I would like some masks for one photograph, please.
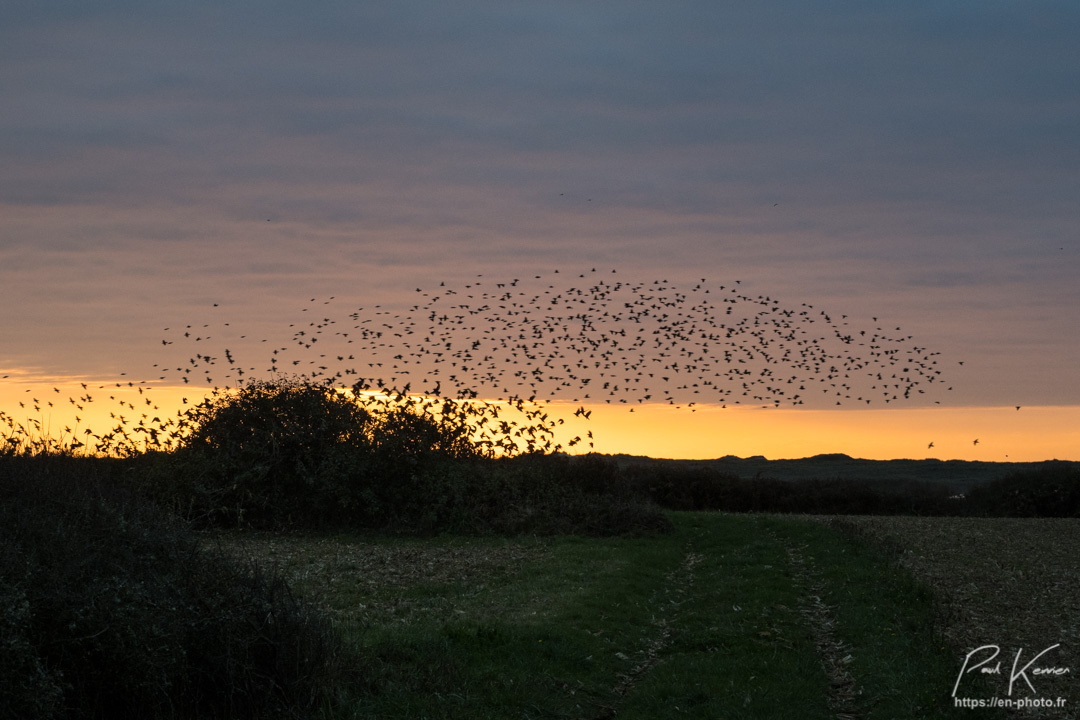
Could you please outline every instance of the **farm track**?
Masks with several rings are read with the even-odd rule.
[[[1080,519],[965,518],[877,516],[818,516],[806,518],[829,525],[855,537],[866,538],[887,549],[898,564],[936,592],[943,636],[964,653],[988,644],[999,645],[1003,679],[1001,697],[1007,696],[1005,688],[1017,651],[1023,648],[1022,666],[1043,650],[1059,643],[1059,647],[1047,653],[1045,665],[1071,668],[1068,674],[1033,679],[1039,697],[1065,697],[1069,702],[1065,710],[1016,712],[1013,717],[1079,718],[1080,692],[1076,692],[1080,671]],[[1022,687],[1013,696],[1026,696],[1028,688]]]
[[[659,614],[653,621],[655,632],[648,647],[642,651],[635,666],[625,673],[619,675],[617,684],[612,688],[613,695],[619,699],[619,703],[602,707],[600,713],[595,716],[593,720],[607,720],[616,716],[622,701],[632,690],[639,680],[655,667],[662,657],[663,652],[670,646],[672,635],[671,626],[677,618],[680,607],[692,592],[695,579],[694,567],[703,560],[704,556],[689,550],[680,565],[664,578],[668,596],[660,605]]]
[[[856,720],[860,717],[855,708],[857,684],[848,667],[851,657],[849,650],[837,637],[834,610],[821,600],[827,590],[815,567],[813,558],[808,558],[803,551],[805,547],[794,545],[781,539],[773,530],[768,533],[785,549],[795,582],[800,590],[800,612],[811,629],[819,657],[829,682],[827,702],[838,720]]]

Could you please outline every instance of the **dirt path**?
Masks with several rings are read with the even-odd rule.
[[[836,622],[832,609],[820,599],[825,593],[825,588],[812,560],[802,552],[806,548],[784,542],[770,529],[769,534],[783,547],[788,557],[795,583],[800,589],[800,612],[806,620],[813,634],[817,651],[829,682],[827,702],[838,720],[857,720],[860,716],[856,710],[857,684],[849,668],[851,656],[847,647],[838,640],[835,631]]]
[[[704,556],[690,550],[677,568],[665,576],[665,587],[669,589],[670,597],[666,597],[659,604],[661,611],[653,622],[656,632],[647,648],[641,652],[634,667],[620,675],[612,691],[619,701],[611,705],[602,706],[599,713],[592,720],[606,720],[617,716],[623,697],[627,696],[638,682],[644,676],[660,661],[662,653],[671,643],[671,624],[675,621],[680,605],[692,594],[695,578],[694,567],[703,560]]]

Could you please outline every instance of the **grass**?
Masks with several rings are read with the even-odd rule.
[[[296,580],[298,589],[334,615],[358,658],[356,681],[333,718],[649,718],[653,717],[824,718],[846,711],[868,718],[953,717],[950,694],[963,655],[943,643],[936,631],[933,597],[878,548],[822,524],[775,516],[672,513],[676,532],[661,537],[585,539],[573,537],[507,539],[442,537],[423,540],[343,536],[317,539],[251,535],[242,552],[265,552]],[[836,672],[846,673],[854,683],[838,684]],[[238,542],[235,533],[221,535],[225,544]]]
[[[0,643],[18,653],[5,655],[5,683],[23,702],[8,709],[13,717],[64,717],[63,706],[77,700],[89,716],[110,716],[91,708],[127,709],[151,717],[184,715],[183,702],[251,718],[271,712],[258,701],[268,686],[283,689],[273,711],[339,718],[857,717],[876,718],[953,716],[950,693],[966,648],[944,642],[936,598],[907,572],[909,543],[879,545],[846,521],[784,515],[670,512],[662,516],[672,531],[649,536],[547,536],[338,534],[216,529],[195,533],[131,491],[125,478],[139,467],[126,460],[10,457],[1,468],[8,549],[0,557],[9,611],[0,616]],[[974,677],[964,683],[968,698],[995,695]],[[225,665],[243,670],[236,680],[216,681]],[[178,690],[166,698],[155,689],[170,684]],[[952,562],[952,573],[973,563]]]
[[[940,637],[933,593],[895,565],[882,549],[856,540],[816,523],[761,519],[761,523],[772,530],[788,544],[803,548],[824,593],[823,601],[830,607],[850,673],[856,679],[858,696],[852,704],[863,718],[923,717],[951,717],[954,711],[949,695],[958,670],[958,656]]]

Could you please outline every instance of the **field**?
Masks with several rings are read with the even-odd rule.
[[[358,651],[357,683],[335,716],[420,718],[651,717],[748,718],[1073,717],[1077,587],[1076,520],[983,518],[847,517],[800,518],[713,513],[672,513],[677,532],[660,538],[470,538],[397,539],[373,536],[327,536],[213,531],[203,541],[236,557],[280,565],[304,596],[327,610]],[[955,696],[972,699],[1005,697],[1015,654],[1022,649],[1021,668],[1042,650],[1058,643],[1027,672],[1034,689],[1016,679],[1012,698],[1067,700],[1066,708],[1016,714],[955,708],[953,691],[968,652],[985,645],[999,645],[1000,675],[966,672]],[[1070,668],[1059,676],[1033,676],[1034,667]],[[987,649],[971,657],[968,668],[989,657]]]

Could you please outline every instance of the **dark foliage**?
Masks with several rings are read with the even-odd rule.
[[[575,457],[537,454],[474,463],[458,469],[466,473],[461,484],[449,494],[455,501],[447,526],[455,531],[503,534],[579,534],[591,536],[626,535],[647,535],[670,532],[673,528],[670,521],[653,502],[636,494],[624,483],[613,463],[598,456]]]
[[[340,643],[327,621],[298,601],[281,578],[254,568],[240,568],[198,547],[196,538],[174,519],[126,489],[121,479],[131,466],[124,460],[40,456],[0,458],[0,685],[0,718],[39,718],[295,717],[328,702],[340,660]]]
[[[950,498],[948,489],[937,483],[897,482],[889,483],[840,479],[785,481],[763,477],[746,478],[710,468],[657,464],[646,466],[634,465],[624,469],[627,484],[662,507],[674,510],[718,510],[732,512],[767,512],[821,514],[884,514],[951,515],[964,513],[963,503]]]
[[[467,425],[450,416],[436,417],[429,406],[406,403],[394,404],[379,398],[354,398],[330,386],[304,381],[255,382],[238,391],[209,398],[186,416],[190,430],[174,453],[161,454],[149,468],[154,485],[184,516],[208,525],[243,525],[268,528],[327,526],[381,527],[408,520],[400,514],[419,495],[428,473],[440,461],[478,457],[481,449],[470,442]]]
[[[203,525],[243,525],[266,528],[319,527],[379,529],[397,532],[526,533],[640,534],[666,529],[669,525],[657,508],[630,494],[612,461],[590,456],[571,461],[569,457],[535,452],[512,458],[512,437],[543,433],[544,427],[506,423],[492,406],[423,402],[408,398],[349,394],[332,387],[301,379],[289,382],[253,383],[239,391],[213,397],[188,414],[189,431],[176,451],[135,458],[143,468],[142,476],[161,502]],[[503,429],[499,438],[483,427],[497,422]]]
[[[745,478],[709,467],[656,463],[630,465],[622,469],[623,481],[641,497],[650,499],[662,507],[674,510],[717,510],[733,512],[769,512],[815,514],[834,514],[954,516],[966,515],[1012,517],[1080,517],[1080,466],[1074,463],[1049,461],[1036,468],[1014,471],[997,480],[975,486],[965,495],[956,494],[947,484],[939,482],[861,480],[842,478],[806,480],[780,480],[764,477]]]
[[[1032,517],[1080,517],[1080,467],[1074,464],[1059,462],[1046,462],[1038,469],[1011,473],[998,480],[973,489],[969,494],[968,501],[974,514],[993,516]]]

